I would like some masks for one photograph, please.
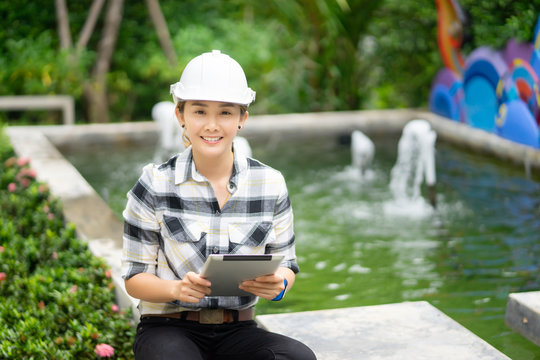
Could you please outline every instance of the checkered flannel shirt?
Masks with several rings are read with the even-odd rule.
[[[189,270],[199,274],[209,254],[283,254],[285,258],[281,266],[290,268],[296,273],[299,269],[296,261],[293,225],[293,214],[285,182],[281,173],[257,161],[235,152],[233,171],[228,186],[231,196],[221,210],[209,181],[196,170],[190,147],[159,166],[151,164],[144,167],[142,175],[129,193],[126,208],[123,213],[124,221],[122,275],[125,280],[142,272],[154,274],[160,278],[171,280],[181,279]],[[154,314],[211,308],[244,309],[252,306],[258,301],[256,296],[217,297],[206,296],[198,303],[185,303],[178,301],[166,303],[139,302],[140,314]]]

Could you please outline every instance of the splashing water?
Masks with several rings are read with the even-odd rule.
[[[421,194],[421,186],[424,181],[431,192],[433,191],[436,181],[435,170],[435,159],[434,161],[436,133],[431,128],[429,123],[424,120],[412,120],[404,127],[403,132],[398,144],[398,155],[396,163],[391,171],[390,190],[394,198],[385,205],[385,212],[397,215],[419,216],[421,217],[431,213],[432,209],[426,202]],[[431,200],[431,205],[435,206],[434,195]]]
[[[365,175],[371,165],[374,155],[375,151],[375,147],[371,139],[359,130],[355,130],[351,135],[351,150],[352,166],[358,170],[361,180]]]

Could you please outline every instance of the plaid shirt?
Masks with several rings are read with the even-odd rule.
[[[285,258],[281,266],[290,268],[296,273],[299,269],[296,261],[293,226],[293,214],[285,182],[281,173],[257,161],[235,152],[233,171],[228,186],[231,196],[221,210],[208,180],[196,170],[190,147],[159,166],[151,164],[144,167],[142,175],[128,194],[128,201],[124,213],[124,226],[122,266],[122,275],[125,280],[141,272],[154,274],[162,279],[175,280],[181,279],[189,270],[199,274],[209,254],[283,254]],[[155,303],[140,301],[139,308],[141,314],[158,314],[205,308],[245,309],[257,303],[257,296],[219,297],[206,296],[198,303],[185,303],[178,301],[166,303]]]

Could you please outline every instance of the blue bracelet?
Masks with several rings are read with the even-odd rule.
[[[273,299],[271,300],[274,301],[278,301],[282,300],[283,297],[287,288],[288,282],[286,278],[284,278],[284,286],[285,286],[283,290]]]

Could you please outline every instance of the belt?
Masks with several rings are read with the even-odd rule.
[[[219,309],[202,309],[199,311],[186,311],[163,314],[148,314],[142,315],[142,318],[151,317],[161,317],[178,319],[198,322],[202,324],[219,324],[253,320],[254,318],[254,308],[252,307],[247,309],[241,310]]]

